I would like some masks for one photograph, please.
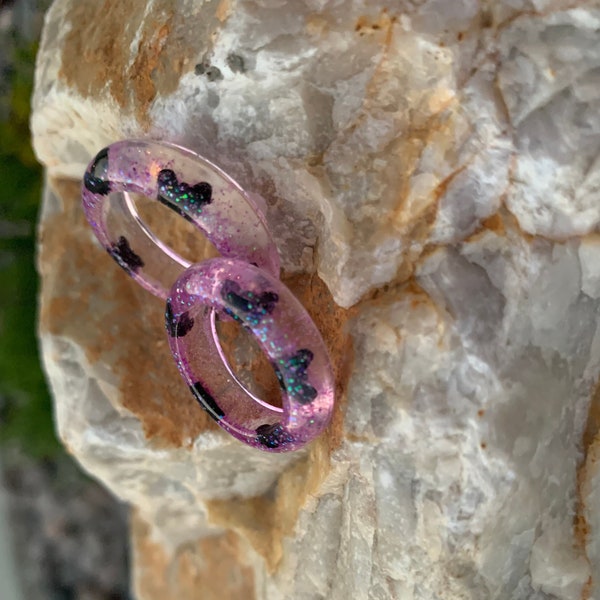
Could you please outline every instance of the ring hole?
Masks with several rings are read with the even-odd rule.
[[[139,194],[129,193],[125,197],[131,204],[132,212],[138,216],[141,221],[140,226],[153,238],[156,243],[167,247],[185,261],[188,265],[221,255],[205,235],[189,222],[164,205]]]
[[[260,403],[275,409],[282,410],[282,392],[273,367],[253,336],[249,333],[236,321],[223,321],[215,319],[215,328],[222,353],[232,375],[251,397]]]

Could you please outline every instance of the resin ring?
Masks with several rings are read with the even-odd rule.
[[[331,365],[322,337],[307,312],[286,286],[273,276],[242,261],[218,258],[208,260],[187,269],[174,285],[167,303],[166,322],[170,346],[180,372],[190,389],[201,405],[220,426],[236,438],[254,447],[273,452],[296,450],[320,434],[329,422],[334,404],[334,386]],[[271,363],[282,389],[282,408],[274,407],[251,394],[240,382],[232,371],[220,345],[215,326],[215,314],[229,317],[240,323],[254,338]]]
[[[255,202],[237,183],[216,166],[188,149],[167,142],[127,140],[115,143],[100,151],[85,171],[82,195],[85,214],[100,242],[117,262],[124,269],[145,288],[155,295],[165,299],[174,280],[191,264],[156,237],[142,220],[129,193],[136,193],[164,204],[198,228],[213,244],[223,256],[240,259],[258,266],[275,276],[279,274],[279,256],[263,215]]]

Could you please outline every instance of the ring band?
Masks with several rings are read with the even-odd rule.
[[[279,256],[263,215],[253,200],[237,183],[214,164],[188,149],[167,142],[130,140],[115,143],[100,151],[87,168],[82,191],[84,211],[100,242],[122,268],[154,295],[166,299],[173,282],[191,263],[175,252],[154,235],[141,218],[129,193],[140,194],[164,204],[198,228],[212,243],[221,255],[254,264],[277,277],[279,273]]]
[[[200,404],[220,426],[236,438],[254,447],[273,452],[280,452],[298,449],[320,434],[330,421],[334,402],[334,385],[330,360],[320,333],[304,308],[284,284],[265,271],[240,260],[216,258],[191,266],[174,284],[167,302],[166,321],[170,347],[181,374]],[[232,318],[253,335],[273,366],[282,390],[282,410],[255,398],[235,377],[221,348],[215,326],[215,313],[219,316]]]

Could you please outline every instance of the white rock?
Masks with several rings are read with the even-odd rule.
[[[56,0],[49,12],[38,62],[32,126],[36,150],[51,178],[80,178],[89,159],[104,145],[121,138],[146,136],[173,140],[198,150],[268,201],[268,214],[287,272],[318,272],[340,307],[355,307],[344,316],[353,339],[353,366],[344,400],[341,440],[329,457],[323,442],[298,460],[250,452],[218,431],[202,431],[186,447],[158,446],[144,434],[143,415],[131,412],[109,352],[94,359],[90,353],[94,332],[81,319],[72,330],[58,331],[56,317],[42,319],[42,352],[55,397],[58,431],[84,466],[137,508],[175,565],[183,545],[232,529],[242,538],[240,564],[250,565],[256,599],[549,599],[600,598],[600,396],[595,394],[600,368],[600,249],[595,232],[600,224],[600,9],[591,1],[570,9],[560,0],[508,0],[483,5],[470,0],[407,2],[352,0],[235,0],[219,3],[182,3],[175,15],[171,3],[150,2],[126,16],[72,0]],[[63,288],[65,272],[123,290],[109,274],[78,273],[76,260],[56,259],[45,236],[41,244],[42,308],[77,292]],[[46,194],[41,231],[55,234],[74,199],[57,186]],[[89,25],[106,37],[117,26],[108,66]],[[83,225],[75,240],[83,256],[95,251]],[[118,337],[119,350],[134,347],[134,340]],[[186,598],[173,579],[172,597]],[[218,68],[222,78],[205,74],[210,66]],[[335,347],[337,334],[326,332],[327,341]],[[204,74],[195,74],[194,65],[205,62]]]

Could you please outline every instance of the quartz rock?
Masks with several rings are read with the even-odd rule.
[[[258,599],[591,599],[600,597],[600,247],[598,233],[600,214],[600,10],[596,2],[551,0],[452,1],[229,0],[173,3],[166,0],[92,3],[56,0],[47,15],[37,66],[32,127],[35,149],[49,174],[40,228],[41,351],[54,394],[59,435],[84,467],[135,508],[135,585],[140,598],[254,597]],[[281,252],[284,280],[312,313],[330,349],[338,383],[338,409],[329,433],[298,456],[274,456],[249,451],[209,423],[179,381],[161,330],[162,307],[101,254],[78,208],[78,183],[89,160],[104,145],[127,136],[168,139],[196,149],[267,201],[267,217]],[[163,232],[186,244],[190,237],[179,222],[162,223]],[[211,251],[200,244],[193,257],[199,261]]]

